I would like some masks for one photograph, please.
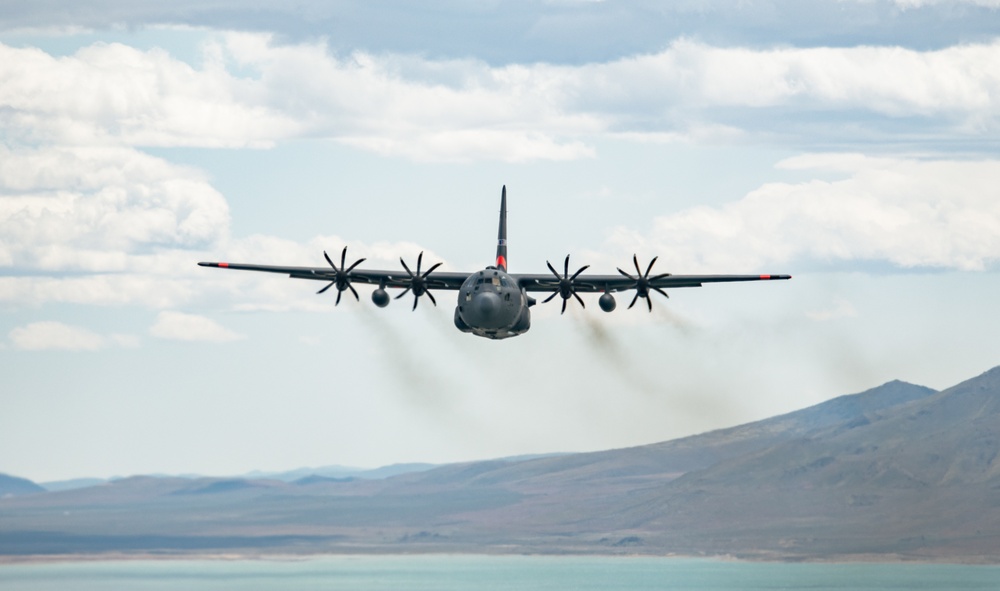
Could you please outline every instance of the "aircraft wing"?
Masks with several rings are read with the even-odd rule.
[[[648,288],[699,287],[706,283],[740,282],[790,279],[791,275],[668,275],[648,277]],[[339,271],[329,267],[276,266],[219,262],[199,262],[199,266],[282,274],[295,278],[332,282],[337,280]],[[635,288],[638,279],[620,274],[614,275],[580,274],[573,281],[574,290],[581,293],[618,292]],[[347,272],[351,282],[404,288],[410,285],[412,278],[405,270],[382,270],[352,269]],[[516,274],[511,274],[526,291],[533,292],[551,291],[559,288],[559,278],[552,274]],[[426,275],[425,283],[428,289],[458,290],[470,273],[435,271]]]
[[[283,274],[293,278],[332,282],[336,281],[340,272],[331,267],[311,267],[275,266],[219,262],[199,262],[199,266]],[[352,283],[360,283],[404,288],[411,285],[412,277],[404,270],[387,271],[383,270],[349,269],[346,274]],[[439,272],[435,271],[425,276],[424,283],[428,289],[458,290],[470,273]]]
[[[760,275],[670,275],[650,277],[647,279],[649,289],[665,289],[683,287],[699,287],[706,283],[742,282],[768,280],[789,280],[791,275]],[[613,275],[580,274],[572,280],[573,290],[581,293],[608,292],[616,292],[634,289],[642,277],[628,277],[622,274]],[[552,274],[512,274],[526,291],[552,291],[559,288],[561,279]]]

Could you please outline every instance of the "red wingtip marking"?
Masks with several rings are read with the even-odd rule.
[[[228,268],[230,264],[222,262],[224,263],[218,263],[218,267],[223,268]]]
[[[504,256],[498,256],[497,259],[497,266],[502,269],[506,271],[507,267],[507,264]]]

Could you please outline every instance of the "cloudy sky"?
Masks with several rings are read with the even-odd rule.
[[[560,0],[383,2],[49,0],[0,6],[0,471],[39,480],[146,473],[231,474],[333,464],[371,466],[410,461],[446,462],[530,453],[596,450],[655,442],[786,412],[898,379],[943,389],[1000,363],[1000,7],[998,0],[901,0],[613,2]],[[601,274],[658,255],[657,270],[678,273],[790,273],[793,281],[674,290],[649,313],[638,308],[603,314],[592,297],[560,318],[558,302],[534,308],[530,333],[498,343],[453,329],[454,294],[438,294],[439,306],[375,308],[367,290],[338,306],[312,282],[197,267],[200,260],[323,266],[323,250],[367,258],[366,267],[393,269],[419,253],[453,271],[476,271],[493,259],[499,192],[509,187],[510,270],[536,273],[567,256]]]

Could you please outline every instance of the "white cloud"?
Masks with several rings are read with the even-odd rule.
[[[259,72],[268,105],[301,120],[295,113],[310,113],[318,132],[374,150],[425,160],[492,158],[509,160],[578,158],[591,155],[584,140],[595,135],[622,132],[700,136],[706,130],[730,128],[730,121],[712,121],[709,109],[720,107],[746,109],[785,107],[824,116],[831,110],[888,116],[943,117],[972,135],[997,126],[1000,103],[1000,43],[957,46],[929,52],[890,47],[748,49],[715,47],[687,40],[676,41],[662,52],[579,66],[538,64],[491,67],[473,60],[431,61],[409,57],[356,54],[347,59],[336,59],[319,46],[274,46],[265,36],[232,34],[218,51]],[[751,114],[745,123],[753,128]]]
[[[860,261],[885,262],[900,268],[940,268],[982,270],[1000,260],[1000,161],[925,160],[913,158],[875,158],[852,154],[805,155],[782,162],[779,167],[798,170],[837,171],[847,176],[839,180],[813,180],[797,183],[768,183],[749,193],[742,200],[719,207],[696,207],[657,218],[649,234],[630,228],[617,228],[609,241],[624,252],[662,253],[673,268],[726,272],[742,269],[776,272],[773,266]]]
[[[947,5],[968,5],[992,8],[1000,8],[1000,0],[891,0],[894,4],[902,8],[907,9],[923,8],[928,6]]]
[[[163,311],[158,316],[156,321],[150,329],[150,334],[155,337],[165,339],[187,341],[199,341],[219,343],[229,342],[243,339],[245,336],[225,328],[211,319],[201,316],[172,311]]]
[[[189,249],[210,244],[228,235],[229,212],[225,199],[208,184],[201,173],[125,147],[49,147],[34,149],[11,149],[0,145],[0,235],[5,236],[0,252],[0,265],[48,270],[77,269],[92,271],[121,271],[129,268],[131,254],[141,251],[175,248]]]
[[[143,51],[120,44],[98,43],[80,50],[72,56],[57,58],[33,48],[14,48],[0,44],[0,104],[9,110],[0,120],[26,139],[64,143],[122,142],[132,145],[161,146],[190,145],[216,147],[265,145],[296,132],[299,124],[261,105],[254,81],[237,78],[211,64],[202,70],[196,70],[159,49]]]
[[[27,143],[120,144],[139,146],[266,146],[289,138],[325,137],[381,153],[421,160],[567,160],[594,156],[587,140],[605,134],[626,134],[618,137],[695,138],[725,130],[729,136],[741,126],[759,133],[795,131],[786,119],[772,120],[762,129],[753,113],[763,108],[783,107],[820,122],[831,110],[854,114],[856,119],[911,117],[908,126],[917,140],[944,125],[949,131],[974,137],[997,130],[1000,114],[1000,42],[954,46],[928,52],[894,47],[833,47],[758,49],[712,46],[688,40],[677,40],[661,52],[578,66],[535,64],[493,67],[476,60],[433,60],[401,55],[332,55],[323,44],[280,45],[263,34],[228,33],[205,45],[204,65],[196,69],[160,50],[142,51],[119,44],[96,44],[60,59],[37,50],[0,46],[0,123],[9,137]],[[718,117],[717,109],[736,109],[744,115]]]
[[[84,328],[51,321],[43,321],[12,329],[9,334],[10,339],[16,349],[37,351],[42,350],[95,351],[103,348],[107,345],[107,341],[104,337]]]
[[[652,75],[652,84],[660,86],[662,94],[677,93],[682,101],[713,105],[750,107],[793,106],[810,110],[849,109],[899,116],[962,112],[970,115],[984,112],[995,119],[1000,95],[1000,44],[955,46],[933,51],[918,51],[899,47],[785,48],[764,50],[714,47],[688,41],[678,41],[662,54],[638,58],[635,69]],[[617,63],[608,68],[620,71]]]
[[[63,302],[175,309],[208,298],[237,301],[246,309],[330,310],[333,298],[315,298],[313,286],[272,276],[199,269],[194,262],[223,255],[233,261],[322,266],[321,250],[336,254],[345,240],[320,236],[306,244],[264,236],[230,239],[228,203],[200,172],[140,152],[134,145],[263,146],[292,137],[327,137],[378,152],[421,160],[566,160],[595,155],[587,140],[602,135],[639,141],[684,141],[740,137],[739,117],[722,123],[710,121],[710,108],[791,107],[819,112],[840,109],[897,116],[940,116],[954,119],[965,133],[982,134],[996,127],[1000,84],[1000,43],[962,46],[927,52],[878,47],[755,50],[677,41],[660,53],[580,66],[537,64],[492,67],[475,60],[435,61],[413,56],[356,54],[338,57],[319,44],[279,45],[266,35],[223,34],[207,45],[204,66],[195,69],[160,50],[142,51],[120,45],[95,44],[65,58],[0,44],[0,127],[9,139],[0,149],[0,264],[22,274],[0,277],[0,301],[19,303]],[[648,237],[642,229],[617,229],[611,242],[625,252],[662,252],[681,268],[730,270],[803,261],[880,261],[897,266],[983,269],[996,260],[998,249],[998,162],[830,155],[789,159],[782,168],[844,174],[841,180],[767,184],[728,206],[689,209],[659,217]],[[374,268],[397,268],[400,253],[413,260],[421,248],[413,243],[349,243]]]

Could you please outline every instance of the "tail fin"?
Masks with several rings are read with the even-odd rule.
[[[496,261],[496,266],[503,271],[507,272],[507,235],[506,212],[506,186],[504,185],[502,191],[500,215],[499,222],[498,241]]]

